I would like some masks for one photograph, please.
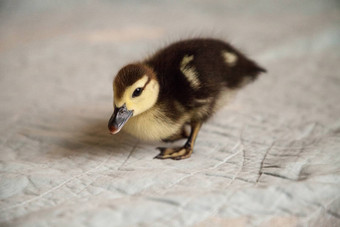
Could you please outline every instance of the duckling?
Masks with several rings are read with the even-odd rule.
[[[113,82],[114,98],[114,111],[108,123],[108,128],[112,134],[116,134],[123,128],[127,132],[143,140],[164,141],[174,141],[186,138],[186,143],[179,147],[164,147],[156,148],[161,152],[154,158],[161,159],[172,159],[177,160],[189,158],[193,151],[195,141],[202,124],[208,120],[218,108],[228,103],[228,99],[238,90],[257,78],[260,73],[266,70],[224,41],[210,38],[197,38],[176,42],[158,51],[152,56],[142,61],[126,65],[120,69]],[[191,127],[190,134],[186,130],[187,126]]]

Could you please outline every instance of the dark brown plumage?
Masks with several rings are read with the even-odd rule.
[[[175,109],[168,100],[177,100],[188,110],[198,108],[203,104],[194,101],[198,99],[216,98],[223,88],[236,89],[240,88],[245,80],[249,79],[253,82],[261,72],[266,72],[266,70],[259,66],[253,61],[227,43],[216,39],[192,39],[178,42],[160,50],[150,58],[142,63],[153,69],[157,76],[160,86],[160,92],[158,102],[168,104],[165,106],[169,107],[168,116],[172,118],[180,113],[174,113]],[[188,65],[196,68],[197,76],[203,85],[201,89],[193,89],[189,82],[183,74],[179,67],[181,61],[187,55],[191,55],[195,57]],[[221,53],[222,49],[236,54],[238,58],[237,63],[231,67],[226,64]],[[201,120],[206,120],[210,114],[206,114]],[[211,109],[213,109],[214,102],[211,102]]]

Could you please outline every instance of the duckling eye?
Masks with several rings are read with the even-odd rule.
[[[143,90],[142,88],[136,88],[133,93],[132,96],[133,98],[136,97],[140,96]]]

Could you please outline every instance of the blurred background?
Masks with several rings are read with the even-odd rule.
[[[31,109],[35,104],[42,108],[49,104],[48,99],[53,96],[54,108],[85,101],[105,102],[112,99],[110,83],[120,67],[129,62],[142,59],[149,54],[153,53],[156,49],[176,40],[192,37],[207,37],[212,36],[229,41],[268,68],[272,79],[277,71],[274,64],[281,64],[280,70],[290,68],[289,58],[302,57],[300,64],[312,66],[325,63],[319,62],[311,62],[311,55],[318,54],[325,48],[333,49],[338,47],[339,33],[339,1],[286,1],[278,3],[265,0],[256,1],[256,5],[250,1],[207,1],[203,0],[185,1],[81,1],[73,0],[65,2],[32,0],[34,1],[0,1],[0,29],[1,77],[2,103],[12,103],[11,108],[17,107]],[[326,55],[331,58],[335,51]]]
[[[42,226],[46,225],[97,226],[208,226],[212,225],[229,226],[339,226],[340,208],[340,155],[340,104],[340,5],[338,0],[300,0],[290,1],[252,0],[228,1],[216,0],[154,1],[148,0],[104,1],[0,0],[0,226]],[[112,81],[116,73],[123,65],[143,58],[171,42],[192,37],[214,37],[228,41],[269,71],[237,95],[236,100],[203,126],[197,141],[193,158],[179,162],[152,160],[157,153],[154,145],[141,142],[124,134],[113,137],[109,135],[106,126],[112,111]]]

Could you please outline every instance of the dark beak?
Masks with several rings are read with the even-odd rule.
[[[124,106],[118,108],[116,107],[115,106],[114,112],[111,117],[108,123],[108,127],[111,133],[111,134],[115,134],[119,132],[124,125],[133,114],[133,110],[129,110],[126,108],[126,104],[122,105]]]

